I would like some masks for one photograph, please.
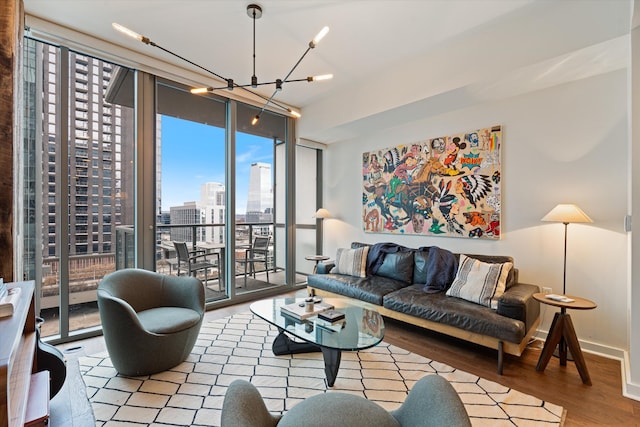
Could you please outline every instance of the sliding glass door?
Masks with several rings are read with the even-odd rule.
[[[224,266],[226,254],[226,194],[227,190],[226,167],[226,101],[215,97],[193,96],[187,87],[164,79],[157,79],[156,91],[157,107],[155,128],[156,134],[156,197],[157,223],[156,270],[165,274],[190,274],[199,277],[205,285],[207,302],[225,298],[227,294],[224,279]],[[187,257],[182,256],[175,246],[186,244],[188,252]]]

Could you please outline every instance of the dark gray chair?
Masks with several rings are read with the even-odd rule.
[[[342,392],[329,392],[313,396],[297,404],[283,415],[273,415],[267,409],[259,392],[251,383],[241,380],[233,381],[225,394],[221,415],[221,427],[324,427],[329,426],[374,427],[470,427],[471,423],[465,408],[453,386],[443,377],[436,375],[429,375],[420,379],[414,386],[401,406],[396,410],[388,412],[379,405],[362,397]]]
[[[207,253],[202,249],[189,250],[187,244],[183,242],[173,242],[177,256],[177,275],[179,276],[182,270],[188,274],[188,275],[196,277],[197,271],[203,271],[205,280],[204,283],[207,284],[208,280],[208,269],[219,268],[220,264],[220,256],[218,252]],[[222,287],[220,277],[219,278],[219,291]],[[214,263],[210,258],[216,258]]]
[[[97,292],[97,299],[105,343],[113,365],[120,374],[131,376],[147,375],[167,370],[184,361],[190,353],[196,341],[204,316],[204,287],[201,281],[195,278],[186,276],[180,277],[164,275],[158,273],[140,269],[124,269],[106,275],[100,282]]]
[[[256,263],[264,264],[264,268],[266,273],[267,283],[269,283],[269,268],[268,264],[269,258],[269,247],[271,236],[255,236],[252,246],[245,250],[245,259],[237,259],[238,262],[244,264],[244,286],[246,287],[247,274],[252,274],[255,280],[256,274]]]

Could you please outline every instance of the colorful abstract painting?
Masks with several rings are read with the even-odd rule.
[[[501,178],[500,149],[502,141],[501,125],[460,134],[438,137],[419,142],[363,153],[363,226],[365,231],[375,233],[416,234],[455,237],[493,239],[500,239]]]

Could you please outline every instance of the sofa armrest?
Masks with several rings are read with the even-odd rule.
[[[505,291],[498,301],[497,313],[507,317],[523,321],[528,331],[540,315],[540,303],[533,298],[533,294],[540,291],[538,286],[530,284],[516,283]]]
[[[327,261],[325,262],[321,262],[317,264],[316,274],[328,274],[333,267],[335,266],[335,262],[333,261]]]

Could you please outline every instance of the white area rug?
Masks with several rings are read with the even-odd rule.
[[[80,367],[98,426],[219,426],[222,403],[227,386],[237,378],[249,380],[258,387],[270,411],[283,412],[307,397],[320,393],[339,391],[360,395],[378,403],[388,410],[396,409],[416,381],[425,375],[438,374],[448,379],[459,393],[472,420],[473,426],[560,426],[563,418],[563,408],[412,353],[384,342],[373,348],[358,352],[343,352],[341,366],[333,389],[326,386],[322,353],[299,354],[288,356],[274,356],[270,346],[277,333],[276,329],[252,314],[240,314],[203,325],[196,345],[188,360],[169,371],[145,377],[122,377],[113,369],[107,353],[79,358]]]

